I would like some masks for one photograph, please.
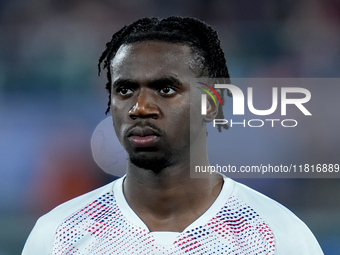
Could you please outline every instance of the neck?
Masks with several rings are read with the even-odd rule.
[[[124,184],[124,195],[129,205],[144,222],[149,227],[150,231],[157,230],[162,230],[181,231],[205,212],[216,199],[221,189],[223,182],[222,177],[216,178],[190,178],[190,159],[173,166],[170,166],[158,172],[154,172],[150,170],[140,169],[129,162],[126,178]],[[209,165],[206,149],[204,153],[198,151],[193,154],[200,156],[195,157],[200,165]],[[207,147],[195,146],[195,148],[205,148]]]

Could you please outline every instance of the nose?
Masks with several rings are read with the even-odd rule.
[[[159,108],[156,106],[155,101],[153,97],[153,91],[147,91],[150,89],[142,88],[137,96],[137,100],[136,102],[130,110],[129,113],[130,118],[134,119],[141,118],[149,118],[158,119],[160,114]]]

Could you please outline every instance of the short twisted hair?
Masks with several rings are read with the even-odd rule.
[[[104,63],[103,69],[107,69],[107,76],[108,80],[106,87],[109,93],[109,100],[106,114],[109,112],[111,95],[111,83],[110,62],[115,56],[119,48],[122,44],[126,44],[147,41],[158,41],[162,42],[187,45],[191,50],[196,62],[194,66],[201,70],[198,70],[201,76],[212,78],[217,78],[222,77],[228,79],[230,78],[223,51],[222,51],[217,32],[205,23],[195,18],[187,17],[180,17],[172,16],[164,19],[152,18],[143,18],[136,21],[129,25],[124,27],[113,35],[111,41],[106,44],[106,48],[99,59],[98,68],[99,75],[101,70],[101,64]],[[216,118],[220,119],[224,119],[222,105],[219,105],[218,113]],[[221,91],[221,100],[224,105],[224,88]],[[222,127],[227,129],[229,125],[217,125],[220,132]],[[231,96],[230,91],[227,91],[229,96]]]

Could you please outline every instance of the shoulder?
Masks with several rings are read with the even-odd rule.
[[[66,218],[95,200],[107,193],[113,193],[113,187],[116,181],[110,183],[97,189],[92,191],[70,200],[58,206],[46,214],[40,217],[36,223],[28,238],[26,242],[23,250],[22,255],[41,254],[51,254],[56,230],[58,227]]]
[[[316,239],[308,227],[297,216],[284,206],[270,198],[240,183],[234,181],[234,186],[232,196],[234,196],[248,205],[268,224],[272,231],[273,231],[276,245],[276,254],[279,255],[284,254],[315,255],[321,255],[323,253]]]

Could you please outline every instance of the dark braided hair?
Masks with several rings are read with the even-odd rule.
[[[111,41],[106,44],[106,49],[102,54],[99,60],[98,67],[98,74],[100,74],[101,68],[101,64],[104,63],[103,69],[107,69],[107,76],[108,80],[106,87],[109,93],[109,100],[106,114],[109,112],[111,96],[111,83],[110,62],[115,56],[118,50],[122,44],[127,44],[145,41],[158,41],[162,42],[187,45],[191,50],[197,66],[200,72],[200,76],[215,78],[221,77],[226,78],[230,84],[230,78],[224,55],[220,45],[220,41],[218,37],[217,32],[205,23],[195,18],[171,16],[165,19],[151,18],[143,18],[136,21],[129,25],[124,27],[113,35]],[[224,119],[224,117],[222,105],[219,105],[217,119]],[[228,130],[228,125],[217,125],[220,133],[222,127]],[[221,89],[221,100],[224,105],[224,89]],[[230,90],[227,90],[228,95],[231,96]]]

